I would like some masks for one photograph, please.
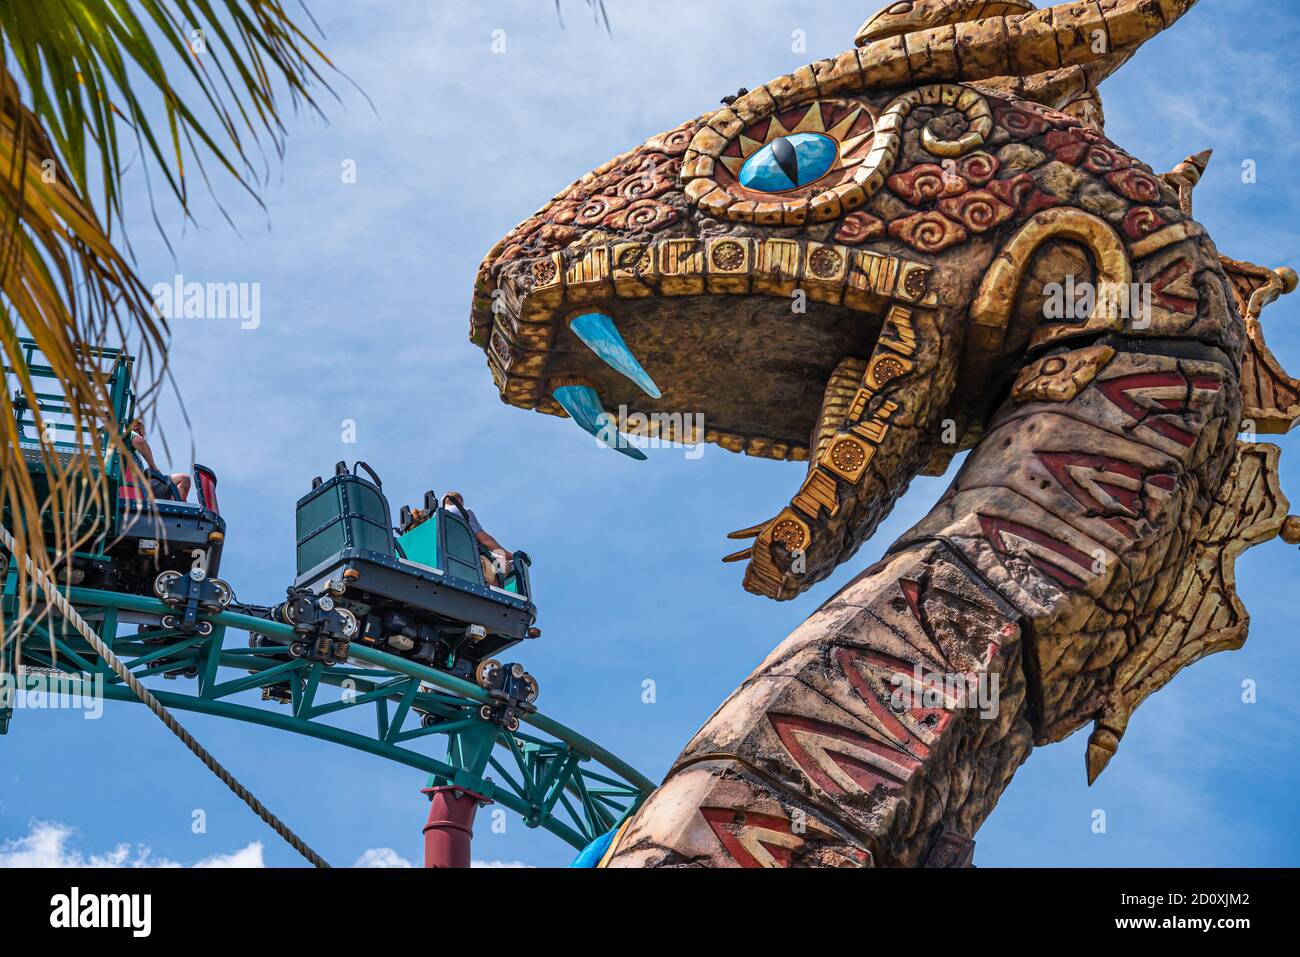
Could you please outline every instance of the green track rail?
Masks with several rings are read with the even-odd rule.
[[[170,609],[154,598],[71,587],[66,596],[140,681],[171,676],[193,688],[192,692],[164,690],[151,681],[148,687],[167,708],[217,716],[316,738],[416,768],[431,776],[431,784],[463,787],[518,813],[529,827],[541,827],[580,849],[633,812],[655,787],[652,782],[607,750],[549,717],[535,712],[514,733],[480,717],[478,708],[492,699],[474,683],[353,642],[348,663],[329,665],[286,656],[286,646],[297,637],[289,626],[229,610],[200,618],[213,626],[207,637],[163,630],[118,635],[124,619],[157,621]],[[22,689],[23,669],[51,669],[68,693],[139,703],[135,696],[64,620],[38,606],[24,623],[19,668],[12,660],[12,644],[0,658],[0,668]],[[226,636],[242,632],[268,636],[272,647],[226,646]],[[340,726],[333,721],[368,707],[374,714],[367,730]],[[261,690],[287,686],[292,699],[285,705],[265,700]],[[12,572],[4,595],[7,620],[15,609]],[[7,731],[13,712],[0,708],[0,734]],[[445,741],[445,753],[435,758],[434,741]]]

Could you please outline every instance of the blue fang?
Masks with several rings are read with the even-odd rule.
[[[615,417],[605,411],[596,390],[588,385],[565,385],[552,390],[552,395],[579,426],[606,447],[611,448],[641,462],[648,457],[640,450],[628,443],[627,439],[617,430]]]
[[[570,321],[570,328],[595,354],[611,367],[632,381],[647,394],[656,399],[661,397],[661,392],[623,340],[611,317],[601,312],[591,312],[577,316]]]

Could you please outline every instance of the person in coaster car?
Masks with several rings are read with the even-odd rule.
[[[472,510],[465,506],[462,494],[453,490],[444,495],[442,504],[445,509],[457,511],[465,518],[477,542],[491,553],[491,558],[486,554],[479,554],[485,581],[488,585],[498,585],[512,572],[512,563],[510,555],[483,527]]]
[[[143,419],[136,418],[129,427],[130,445],[143,461],[147,468],[144,477],[148,481],[156,499],[186,500],[191,486],[191,479],[189,475],[178,473],[170,476],[159,469],[149,444],[145,437]]]

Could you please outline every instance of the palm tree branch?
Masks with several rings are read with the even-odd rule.
[[[8,374],[0,402],[0,430],[7,444],[0,466],[0,509],[20,546],[47,575],[71,560],[73,552],[102,531],[114,508],[106,478],[110,456],[131,457],[123,437],[129,423],[115,419],[101,347],[135,342],[138,360],[157,373],[136,397],[149,398],[166,375],[167,330],[113,232],[121,220],[128,145],[134,142],[153,202],[152,167],[187,218],[191,214],[189,182],[194,170],[211,193],[210,163],[255,198],[262,181],[252,163],[268,142],[277,156],[283,153],[285,92],[293,109],[316,108],[314,89],[329,89],[321,73],[333,66],[276,0],[5,0],[0,6],[0,355]],[[33,340],[59,391],[60,413],[52,418],[41,409],[39,388],[19,332]],[[46,476],[39,489],[27,464],[28,455],[38,458]],[[71,438],[57,453],[46,425]],[[28,590],[20,561],[20,616],[25,613]],[[19,414],[25,414],[38,435],[23,436]],[[190,46],[190,30],[202,30],[203,45]]]

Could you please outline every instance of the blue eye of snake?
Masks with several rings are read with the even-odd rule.
[[[743,187],[756,191],[773,193],[788,191],[818,180],[829,172],[837,159],[838,147],[833,138],[817,133],[804,132],[786,135],[769,143],[751,155],[742,166],[738,178]]]

